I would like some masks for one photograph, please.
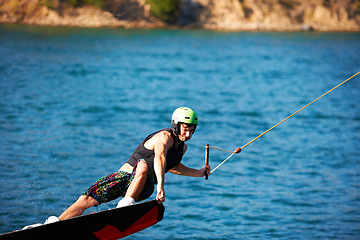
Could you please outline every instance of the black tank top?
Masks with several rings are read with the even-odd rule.
[[[148,166],[149,170],[154,170],[154,157],[155,155],[154,150],[150,150],[144,147],[145,142],[151,138],[156,134],[162,131],[166,131],[170,133],[174,140],[174,143],[176,137],[173,132],[171,128],[165,128],[167,129],[163,129],[151,134],[144,139],[138,146],[130,157],[128,161],[126,162],[128,163],[132,166],[134,166],[138,160],[143,158],[146,162]],[[165,172],[167,172],[172,168],[179,164],[181,162],[183,154],[184,142],[181,142],[176,150],[175,145],[175,144],[167,151],[166,160],[166,167]]]

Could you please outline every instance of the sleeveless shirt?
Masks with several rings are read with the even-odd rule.
[[[181,142],[178,147],[179,148],[175,148],[175,139],[176,137],[173,132],[171,128],[165,128],[149,135],[141,142],[130,157],[128,161],[126,162],[133,166],[136,164],[139,159],[144,159],[146,162],[148,166],[149,170],[154,170],[154,160],[155,154],[154,150],[150,150],[148,149],[144,146],[145,142],[151,138],[156,134],[162,131],[166,131],[169,132],[174,140],[174,143],[172,147],[167,151],[166,158],[166,167],[165,172],[167,172],[172,168],[179,164],[181,162],[183,154],[184,142]]]

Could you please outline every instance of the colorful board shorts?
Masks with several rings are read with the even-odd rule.
[[[119,197],[124,197],[129,186],[134,178],[136,172],[137,164],[144,159],[140,159],[134,166],[132,173],[124,171],[120,171],[98,179],[92,186],[87,189],[83,195],[90,196],[100,203],[96,206],[111,201]],[[149,198],[152,194],[154,190],[154,186],[156,182],[155,175],[154,171],[148,171],[145,185],[142,192],[136,200],[136,201],[140,201]]]

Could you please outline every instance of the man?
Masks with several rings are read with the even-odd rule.
[[[101,178],[94,184],[86,190],[84,194],[72,205],[58,217],[50,216],[44,224],[79,216],[87,209],[115,199],[119,197],[123,197],[119,202],[117,207],[121,207],[131,205],[136,201],[140,201],[149,198],[152,194],[157,182],[157,193],[156,198],[159,203],[165,202],[164,176],[167,171],[175,174],[196,177],[202,177],[210,173],[210,166],[205,166],[198,170],[187,167],[181,163],[182,157],[185,153],[187,149],[186,141],[190,140],[195,130],[198,123],[198,119],[197,115],[192,109],[185,107],[180,107],[173,112],[172,119],[172,128],[163,129],[150,135],[143,140],[135,150],[128,161],[115,173]]]

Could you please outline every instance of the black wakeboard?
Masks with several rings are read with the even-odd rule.
[[[65,220],[36,227],[24,230],[20,230],[0,235],[0,240],[18,240],[51,239],[67,239],[112,240],[119,239],[140,231],[153,225],[162,220],[165,208],[162,204],[158,204],[156,200],[152,200],[125,207],[112,209],[85,215]]]

